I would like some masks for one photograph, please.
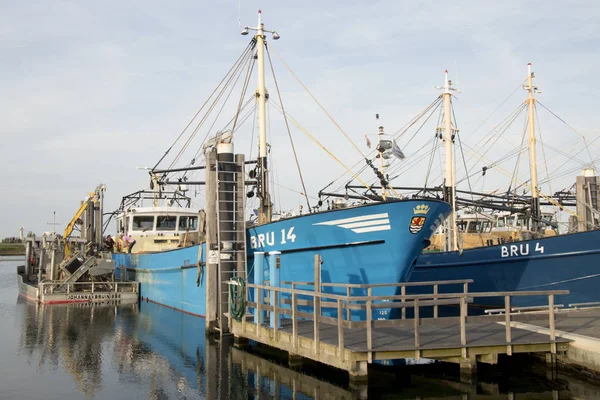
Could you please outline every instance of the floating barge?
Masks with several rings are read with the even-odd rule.
[[[25,265],[17,266],[17,280],[20,296],[30,301],[47,304],[91,303],[106,304],[127,304],[136,303],[139,298],[139,283],[115,281],[115,267],[111,252],[102,250],[102,204],[104,185],[99,185],[96,190],[88,195],[66,228],[62,236],[54,232],[43,234],[40,238],[31,232],[24,237],[22,231],[20,236],[25,246]],[[70,236],[78,225],[81,233],[80,237]]]

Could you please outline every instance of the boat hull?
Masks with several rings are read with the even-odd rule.
[[[418,259],[409,279],[411,281],[447,280],[454,279],[473,279],[474,283],[470,285],[469,290],[479,292],[529,290],[569,290],[571,294],[556,296],[555,303],[567,305],[575,303],[600,302],[600,293],[597,289],[600,283],[600,231],[585,232],[465,250],[461,254],[457,252],[447,252],[423,254]],[[547,297],[538,296],[514,297],[511,300],[513,306],[534,306],[548,303]],[[503,298],[475,299],[475,303],[483,307],[504,306]]]
[[[407,200],[403,201],[381,203],[300,216],[250,228],[247,232],[248,280],[253,283],[254,252],[280,252],[280,281],[310,282],[314,280],[314,254],[322,256],[321,282],[366,284],[403,282],[410,272],[415,260],[426,245],[429,237],[448,215],[450,208],[447,203],[433,200],[427,201]],[[126,270],[128,278],[140,282],[140,294],[142,299],[158,303],[193,315],[206,316],[206,292],[203,267],[197,265],[205,263],[206,247],[202,244],[181,249],[145,254],[114,254],[118,275]],[[378,288],[374,295],[394,295],[396,288]],[[386,318],[389,310],[381,310],[380,318]],[[268,261],[263,273],[268,274]]]

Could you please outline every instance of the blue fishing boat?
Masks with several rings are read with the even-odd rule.
[[[236,273],[252,282],[255,253],[280,253],[280,281],[311,282],[314,277],[314,255],[322,256],[321,282],[369,284],[402,282],[408,277],[417,257],[428,244],[429,238],[452,210],[447,202],[434,199],[407,199],[384,192],[379,201],[348,203],[344,201],[331,204],[325,209],[323,203],[297,215],[274,217],[270,197],[265,107],[268,96],[264,84],[266,33],[272,33],[273,39],[279,39],[277,32],[265,30],[259,14],[259,22],[256,28],[244,27],[242,35],[253,29],[256,33],[246,51],[240,58],[253,70],[254,59],[258,64],[258,88],[255,93],[259,127],[259,153],[253,169],[246,173],[243,168],[252,162],[235,163],[239,176],[243,176],[249,189],[247,194],[231,185],[234,173],[220,173],[234,164],[232,137],[237,128],[234,121],[229,133],[220,132],[202,146],[207,166],[162,170],[156,167],[151,170],[152,207],[143,207],[143,194],[126,198],[116,216],[119,241],[129,245],[114,254],[117,276],[140,282],[140,295],[143,301],[150,301],[191,314],[207,316],[206,301],[207,291],[206,268],[220,268],[224,262],[248,264],[247,271]],[[219,179],[217,205],[210,208],[207,201],[206,212],[189,208],[189,199],[185,196],[188,186],[196,183],[183,177],[169,180],[166,176],[175,172],[184,172],[206,168],[207,179]],[[260,201],[257,220],[247,222],[243,211],[235,211],[228,203],[240,198],[253,197],[255,193]],[[402,152],[390,140],[380,140],[376,151],[380,158],[403,157]],[[215,243],[206,245],[212,229],[206,219],[214,218],[215,212],[219,221],[231,222],[231,230],[221,230]],[[396,288],[380,288],[375,295],[393,295]],[[366,158],[368,166],[384,181],[384,175]],[[389,310],[382,309],[378,318],[388,318]],[[177,189],[170,195],[166,189],[170,184]],[[230,264],[229,274],[225,280],[235,275]],[[233,71],[245,71],[245,68],[232,68]],[[210,157],[215,157],[215,162],[209,162]],[[234,120],[243,119],[239,114]]]
[[[570,294],[557,297],[556,302],[564,305],[600,302],[600,292],[596,289],[600,281],[600,232],[597,217],[598,201],[598,178],[594,176],[591,170],[584,170],[583,176],[577,177],[576,195],[572,204],[577,206],[577,213],[571,212],[571,223],[578,231],[560,235],[546,236],[546,222],[540,209],[540,193],[537,176],[535,121],[534,111],[536,102],[534,95],[538,88],[532,82],[534,75],[528,63],[528,77],[524,87],[528,92],[528,98],[525,103],[529,112],[527,123],[529,138],[530,178],[531,197],[526,200],[530,203],[519,217],[520,225],[519,229],[526,237],[509,238],[511,242],[506,242],[504,237],[489,241],[485,247],[458,249],[456,224],[446,230],[445,251],[421,254],[409,278],[410,281],[422,281],[456,279],[474,279],[471,290],[481,292],[527,290],[569,290]],[[529,297],[513,298],[513,306],[529,307],[547,304],[547,298]],[[500,298],[478,299],[479,307],[505,306]],[[563,207],[566,203],[556,201],[549,196],[544,196],[547,205]],[[504,207],[512,201],[506,198],[500,201]],[[486,222],[480,218],[479,224],[494,222],[493,218]],[[483,242],[481,232],[477,232],[478,239]],[[498,225],[497,219],[495,226],[505,227],[504,223]]]

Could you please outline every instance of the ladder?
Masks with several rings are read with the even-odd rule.
[[[230,287],[228,283],[233,277],[239,277],[246,280],[246,268],[247,262],[246,239],[245,200],[245,173],[243,156],[238,156],[237,161],[217,161],[215,170],[216,176],[216,188],[217,240],[219,244],[218,273],[218,316],[216,328],[222,335],[229,332],[229,303]]]

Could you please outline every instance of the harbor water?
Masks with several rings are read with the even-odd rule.
[[[310,363],[304,364],[301,370],[288,369],[282,354],[254,347],[248,350],[235,349],[231,344],[206,337],[203,319],[146,302],[125,306],[110,305],[91,307],[86,305],[46,306],[33,304],[18,297],[15,270],[23,261],[17,257],[4,257],[0,263],[0,358],[2,366],[0,377],[0,399],[223,399],[293,398],[302,399],[324,398],[341,399],[354,397],[344,373]],[[397,367],[373,366],[368,388],[369,398],[404,399],[576,399],[600,398],[600,387],[583,379],[561,375],[549,377],[529,362],[524,364],[511,361],[511,365],[480,369],[479,383],[469,385],[461,383],[453,365],[437,363],[425,365]]]

